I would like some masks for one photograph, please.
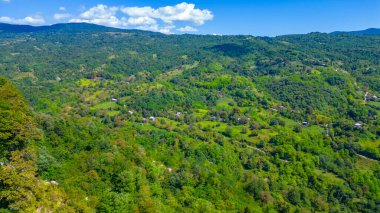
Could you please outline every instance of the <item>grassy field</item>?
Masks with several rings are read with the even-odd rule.
[[[98,104],[91,108],[91,109],[96,110],[100,110],[115,109],[120,107],[115,103],[113,102],[106,102]]]
[[[318,169],[314,171],[317,175],[324,179],[324,180],[330,184],[335,185],[340,185],[344,184],[345,181],[342,179],[338,177],[334,174],[324,171],[320,170],[319,170]]]

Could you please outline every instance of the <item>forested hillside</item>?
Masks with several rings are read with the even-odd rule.
[[[17,89],[8,81],[0,76],[0,139],[1,143],[0,150],[0,190],[0,210],[10,209],[16,211],[23,211],[32,212],[38,209],[41,211],[73,211],[73,209],[65,205],[66,197],[62,191],[52,182],[48,182],[43,180],[38,177],[37,169],[37,161],[36,150],[32,144],[43,139],[43,133],[38,130],[32,114],[24,99]]]
[[[380,212],[380,126],[378,118],[380,111],[380,35],[325,34],[319,33],[273,37],[190,35],[167,35],[144,31],[115,29],[86,24],[61,24],[36,29],[25,26],[0,25],[0,75],[4,76],[0,81],[0,208],[5,211],[36,211],[41,209],[62,212],[338,212]]]

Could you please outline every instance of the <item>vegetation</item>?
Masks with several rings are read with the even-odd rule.
[[[0,173],[0,208],[5,211],[109,212],[361,212],[380,212],[380,125],[378,121],[380,98],[380,36],[340,34],[333,35],[316,33],[277,37],[169,35],[140,31],[119,30],[91,25],[69,24],[34,30],[14,28],[0,32],[0,74],[11,81],[0,78]],[[22,95],[12,84],[21,89]]]
[[[38,209],[41,211],[73,211],[73,209],[66,205],[66,195],[52,182],[44,181],[38,178],[36,150],[32,145],[36,141],[41,140],[41,134],[36,127],[36,124],[30,111],[19,91],[10,83],[0,76],[0,132],[1,150],[0,157],[1,161],[0,174],[0,208],[3,210],[7,209],[17,211],[23,211],[32,212]]]

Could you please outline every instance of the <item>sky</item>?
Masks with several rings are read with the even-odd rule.
[[[204,34],[235,35],[239,34],[261,36],[273,36],[289,34],[297,34],[315,32],[350,31],[371,28],[380,28],[380,0],[177,0],[139,0],[18,0],[0,0],[0,22],[4,23],[36,25],[49,25],[57,23],[80,22],[86,22],[120,28],[137,29],[179,34],[185,33]]]

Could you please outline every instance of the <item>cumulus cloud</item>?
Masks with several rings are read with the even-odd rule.
[[[127,7],[121,8],[121,11],[126,14],[133,17],[139,17],[143,16],[158,19],[160,19],[166,23],[172,23],[175,21],[189,21],[194,23],[198,25],[204,25],[205,21],[212,20],[213,16],[212,12],[206,9],[203,10],[195,8],[195,5],[184,2],[173,6],[168,6],[162,7],[155,9],[151,7]]]
[[[187,27],[182,27],[177,29],[178,31],[183,32],[197,32],[198,30],[197,29],[190,26],[185,26]]]
[[[60,11],[66,11],[66,8],[62,6],[58,8]]]
[[[159,18],[166,22],[170,23],[174,21],[190,21],[194,23],[199,25],[203,25],[207,20],[211,20],[213,17],[211,11],[204,9],[206,10],[195,9],[195,5],[193,4],[189,4],[184,2],[184,3],[177,4],[176,6],[170,6],[162,7],[157,9],[156,12],[157,13]]]
[[[128,20],[128,25],[154,25],[158,22],[154,19],[150,17],[146,16],[144,17],[130,17]]]
[[[127,25],[127,21],[124,17],[120,19],[114,16],[113,16],[106,19],[99,18],[93,19],[83,19],[77,18],[69,20],[69,22],[84,23],[82,22],[95,24],[108,26],[113,27],[126,27]]]
[[[83,22],[97,24],[109,26],[114,27],[126,27],[127,23],[127,19],[124,17],[120,18],[116,17],[116,14],[119,9],[118,7],[108,7],[107,5],[99,4],[97,6],[93,7],[79,15],[79,18],[75,18],[70,20],[70,22]]]
[[[138,29],[155,31],[165,33],[171,33],[171,30],[176,28],[175,26],[175,22],[189,22],[195,25],[203,25],[206,21],[214,19],[211,11],[204,9],[203,10],[196,8],[194,4],[184,2],[173,6],[168,6],[156,8],[153,8],[149,6],[141,7],[108,6],[103,4],[99,4],[85,11],[78,16],[71,19],[70,22],[83,22],[123,28],[133,27]],[[198,30],[190,26],[188,26],[183,28],[177,29],[183,32],[194,32]],[[57,18],[61,18],[63,16],[57,16]]]
[[[155,10],[151,7],[122,7],[121,10],[124,13],[132,17],[155,17]]]
[[[86,11],[81,14],[80,17],[86,19],[104,19],[111,18],[116,15],[116,12],[120,9],[117,7],[108,7],[107,5],[99,4],[97,6],[93,7]]]
[[[12,24],[19,24],[36,25],[40,25],[45,23],[45,21],[43,17],[38,15],[34,15],[36,16],[29,16],[19,19],[17,19],[5,16],[0,17],[0,22]]]
[[[9,3],[12,1],[10,0],[2,0],[2,2]]]
[[[71,17],[73,15],[66,13],[57,13],[59,14],[54,14],[53,17],[54,19],[59,21],[60,20],[66,19]]]

